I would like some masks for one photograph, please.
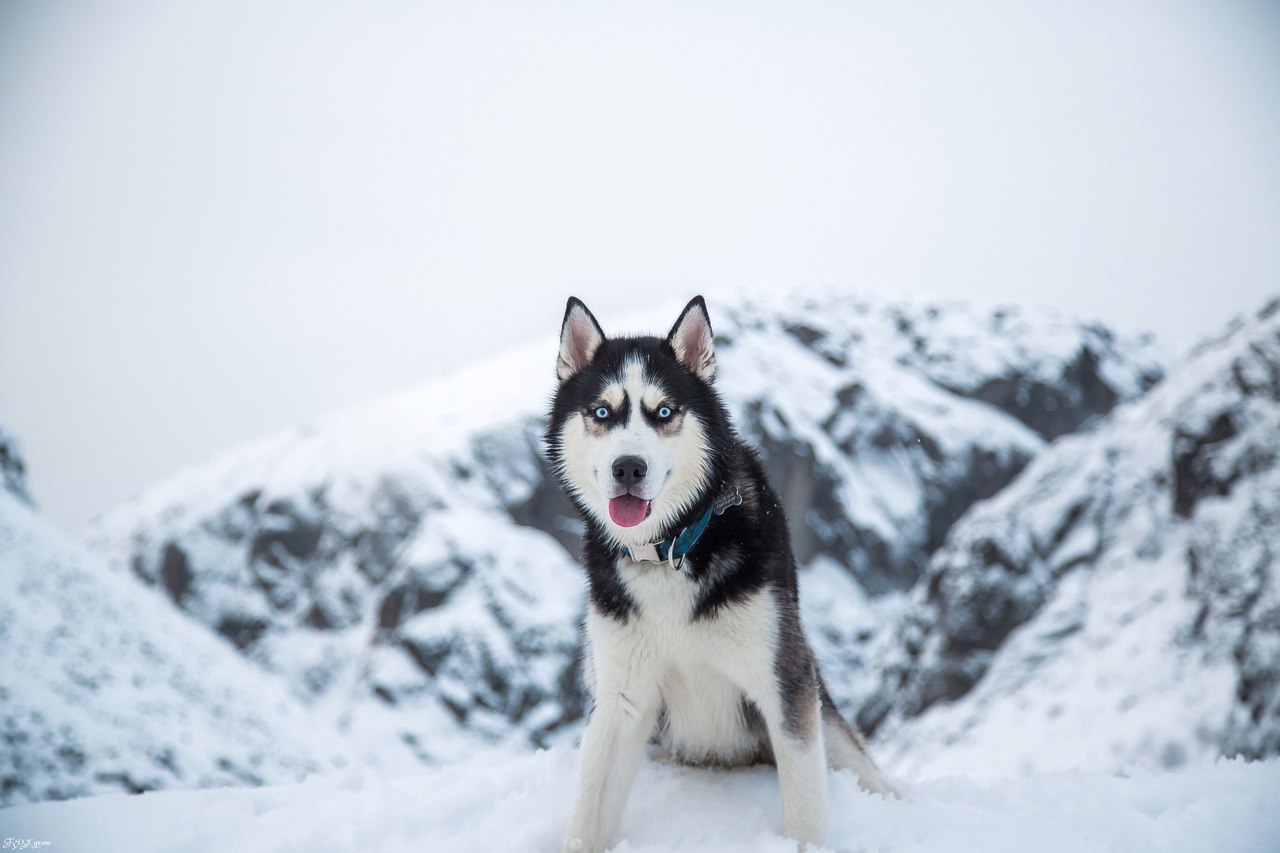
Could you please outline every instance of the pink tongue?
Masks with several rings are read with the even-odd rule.
[[[613,522],[623,527],[630,527],[638,525],[647,518],[649,511],[649,501],[628,494],[624,494],[610,500],[609,505],[610,516]]]

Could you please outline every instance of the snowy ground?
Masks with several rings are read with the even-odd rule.
[[[156,792],[135,796],[115,795],[20,806],[0,812],[0,837],[50,842],[50,851],[190,851],[310,851],[557,851],[573,788],[577,752],[562,747],[519,757],[489,757],[412,776],[390,779],[350,770],[288,786]],[[832,774],[828,848],[839,851],[1050,851],[1275,851],[1280,840],[1280,760],[1261,763],[1219,762],[1165,774],[1138,772],[1125,776],[1071,772],[981,784],[957,777],[909,786],[906,800],[896,801],[859,792],[850,773]],[[780,836],[780,801],[774,771],[766,767],[726,772],[650,763],[641,770],[624,819],[619,851],[788,851],[795,847]]]

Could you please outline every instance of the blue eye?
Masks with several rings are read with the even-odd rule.
[[[673,410],[667,406],[662,406],[657,411],[657,417],[661,420],[669,420],[673,415]]]
[[[593,414],[597,420],[607,420],[610,414],[610,412],[608,408],[604,406],[600,406],[594,410]]]

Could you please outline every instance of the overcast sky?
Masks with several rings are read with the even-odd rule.
[[[1280,4],[1260,2],[880,3],[489,3],[11,2],[0,5],[0,419],[23,441],[37,501],[69,531],[158,478],[234,444],[393,391],[556,329],[569,292],[584,297],[610,327],[624,326],[629,308],[729,285],[785,286],[821,282],[892,294],[1050,304],[1129,329],[1150,329],[1179,348],[1280,288]]]

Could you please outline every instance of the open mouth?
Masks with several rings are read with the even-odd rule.
[[[616,524],[622,527],[633,527],[644,521],[649,515],[651,511],[651,501],[629,494],[623,494],[609,500],[609,511],[611,520]]]

